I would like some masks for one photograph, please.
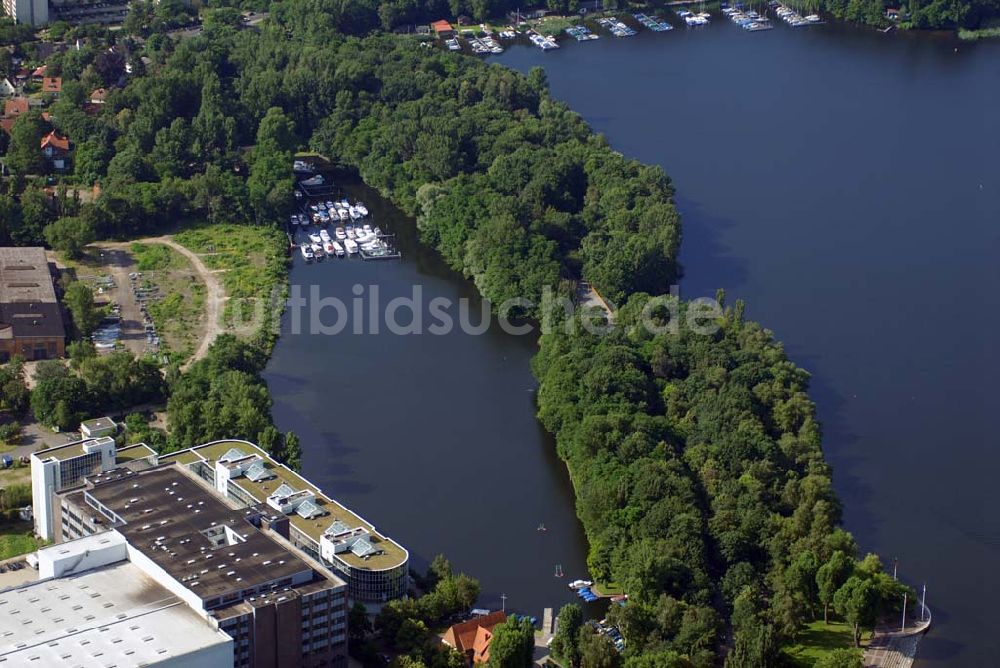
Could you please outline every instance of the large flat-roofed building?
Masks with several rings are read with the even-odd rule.
[[[177,462],[211,485],[222,495],[243,507],[259,508],[263,513],[272,515],[266,522],[294,545],[322,563],[347,582],[349,598],[373,610],[390,600],[406,597],[408,589],[409,557],[406,549],[377,530],[372,524],[334,500],[304,478],[271,458],[264,450],[246,441],[228,440],[211,443],[163,456],[160,462]]]
[[[347,585],[321,564],[295,548],[279,533],[268,529],[268,512],[231,503],[181,465],[169,463],[136,470],[120,466],[85,476],[80,486],[58,492],[57,535],[64,541],[38,554],[39,573],[59,577],[60,567],[50,567],[43,552],[111,536],[118,537],[128,560],[234,641],[230,660],[220,665],[262,668],[346,666]],[[96,544],[80,560],[92,562],[116,558],[114,540],[105,547],[106,556],[99,556]],[[69,557],[60,557],[75,568]]]
[[[48,23],[49,19],[48,12],[48,0],[3,0],[4,13],[17,23],[27,24],[32,26],[41,27]]]
[[[38,552],[40,580],[0,591],[0,666],[177,666],[213,668],[232,664],[234,641],[209,619],[199,614],[155,579],[127,559],[125,540],[115,532],[108,532],[70,543],[42,549]]]
[[[63,491],[83,484],[85,477],[123,466],[135,469],[156,465],[156,453],[146,445],[139,444],[118,450],[112,437],[105,436],[97,439],[86,439],[32,453],[31,463],[32,496],[35,531],[43,540],[56,540],[60,533],[65,537],[67,529],[73,526],[73,521],[63,522],[59,514],[60,506],[55,496]]]
[[[17,248],[13,247],[0,247],[0,362],[5,362],[17,355],[29,360],[55,358],[64,356],[66,332],[61,307],[56,296],[53,280],[54,271],[46,259],[44,249],[36,247]]]

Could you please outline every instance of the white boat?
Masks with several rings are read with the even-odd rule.
[[[314,257],[313,253],[309,245],[304,243],[300,245],[300,251],[303,258],[308,261],[313,259]]]
[[[586,580],[576,580],[571,582],[570,582],[568,586],[573,589],[578,589],[580,588],[592,586],[593,582]]]
[[[319,234],[313,233],[309,233],[308,236],[310,241],[314,244],[318,244],[322,242],[322,238]]]
[[[345,246],[347,253],[352,254],[356,254],[358,251],[358,245],[355,241],[351,239],[347,239],[345,242]]]
[[[302,185],[309,186],[319,186],[324,184],[325,180],[323,176],[319,174],[312,177],[301,182]]]
[[[336,211],[341,221],[346,221],[350,219],[350,215],[347,209],[340,208]]]
[[[337,239],[342,240],[347,238],[344,229],[341,227],[337,227],[335,230],[335,235]]]
[[[315,167],[311,164],[305,162],[301,160],[295,160],[293,163],[293,172],[297,174],[311,174],[315,172]]]
[[[323,248],[324,252],[327,256],[331,256],[335,255],[335,249],[331,241],[324,241]]]
[[[352,206],[348,210],[350,216],[352,220],[359,220],[363,217],[361,213],[357,210],[357,208]]]
[[[379,227],[375,227],[373,231],[376,236],[382,236],[382,233],[380,228]]]
[[[331,237],[329,233],[326,229],[321,229],[319,233],[319,237],[324,244],[331,241]]]
[[[372,228],[371,225],[367,224],[364,224],[363,226],[363,230],[366,232],[372,232]]]
[[[311,243],[311,249],[313,254],[317,259],[321,259],[324,255],[323,249],[321,243]]]
[[[343,246],[337,241],[333,241],[330,245],[333,247],[334,253],[338,256],[343,256],[345,253]]]
[[[357,210],[363,217],[368,215],[368,209],[364,206],[362,202],[359,201],[354,205]]]
[[[356,233],[354,229],[349,227],[346,231],[347,238],[350,239],[355,239],[356,237]]]

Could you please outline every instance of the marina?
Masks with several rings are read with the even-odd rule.
[[[566,28],[564,32],[578,41],[586,41],[599,39],[599,36],[591,31],[583,25],[577,25]]]
[[[345,197],[331,198],[335,188],[320,173],[298,182],[296,189],[303,196],[295,198],[301,203],[299,212],[289,215],[287,234],[291,250],[297,250],[305,263],[319,262],[327,258],[347,259],[356,256],[363,260],[377,260],[400,259],[402,255],[395,245],[395,235],[386,233],[379,227],[373,226],[369,209],[360,201],[351,202]],[[331,199],[324,199],[318,194],[321,190]],[[303,174],[310,172],[301,172],[296,162],[296,173]]]
[[[606,17],[597,20],[597,23],[611,32],[616,37],[629,37],[637,34],[636,30],[628,26],[624,23],[614,18]]]
[[[649,16],[642,13],[634,14],[634,18],[647,28],[655,32],[664,32],[673,30],[673,26],[657,16]]]

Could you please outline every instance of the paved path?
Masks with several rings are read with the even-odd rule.
[[[865,668],[910,668],[915,658],[918,644],[920,640],[927,631],[931,623],[931,615],[928,609],[924,620],[915,619],[907,621],[907,627],[904,631],[895,621],[888,624],[880,624],[875,630],[874,636],[864,654],[864,660],[863,664]]]

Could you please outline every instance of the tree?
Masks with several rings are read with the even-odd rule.
[[[570,603],[563,606],[558,613],[556,625],[556,632],[551,645],[551,649],[554,655],[572,665],[578,665],[580,660],[579,641],[579,631],[583,622],[583,614],[579,605],[575,603]]]
[[[853,562],[846,554],[840,551],[834,551],[827,562],[818,569],[816,574],[817,592],[818,598],[823,605],[824,613],[824,623],[828,623],[828,615],[829,607],[834,601],[834,596],[847,579],[853,569]]]
[[[348,613],[348,629],[349,643],[354,644],[362,642],[373,630],[373,626],[368,616],[367,611],[362,603],[355,601]]]
[[[71,315],[74,325],[82,337],[89,336],[101,321],[103,317],[102,313],[95,305],[93,290],[86,284],[76,280],[68,286],[65,292],[63,300]]]
[[[529,620],[524,618],[514,619],[508,617],[507,621],[494,627],[492,639],[490,643],[490,655],[487,665],[491,668],[529,668],[532,664],[534,641],[534,629]]]
[[[70,259],[76,259],[81,257],[83,248],[96,239],[92,223],[87,219],[80,217],[64,217],[56,220],[44,228],[44,235],[47,243],[54,249],[63,253]]]
[[[451,564],[444,554],[439,554],[434,557],[429,566],[427,574],[428,586],[435,586],[438,582],[452,577],[453,573]]]
[[[7,164],[13,172],[20,175],[41,173],[45,171],[45,161],[41,151],[41,141],[45,133],[45,125],[39,112],[29,111],[16,119],[10,131],[11,137],[7,153]]]
[[[302,455],[300,443],[298,436],[292,431],[288,431],[283,437],[282,460],[289,468],[297,471],[301,469],[301,455]]]
[[[861,651],[857,649],[846,648],[832,650],[821,657],[813,664],[813,668],[862,668],[863,664],[863,656]]]
[[[876,622],[880,603],[878,592],[875,586],[871,581],[852,575],[834,595],[834,605],[837,612],[843,616],[847,622],[853,626],[853,634],[855,647],[860,647],[861,628],[872,628]]]
[[[622,662],[621,656],[610,640],[605,636],[597,633],[588,627],[582,627],[579,632],[580,668],[618,668]]]
[[[26,413],[30,403],[30,394],[25,379],[23,360],[19,357],[15,357],[8,363],[0,367],[0,409],[7,411],[16,417],[21,417]]]

